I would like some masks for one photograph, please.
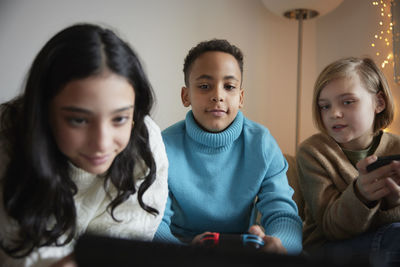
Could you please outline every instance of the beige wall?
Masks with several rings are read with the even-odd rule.
[[[335,11],[323,17],[318,21],[316,33],[317,43],[317,56],[316,67],[319,72],[326,64],[338,58],[346,56],[368,56],[374,59],[380,65],[383,58],[383,54],[386,55],[392,51],[392,43],[389,47],[374,39],[374,35],[382,29],[388,29],[385,25],[382,27],[378,25],[382,18],[378,8],[372,5],[372,1],[356,0],[345,0]],[[400,85],[394,82],[393,73],[393,66],[390,64],[382,69],[390,85],[397,109],[394,121],[388,130],[400,134],[400,122],[399,117],[400,101]],[[383,18],[383,23],[390,23],[390,19]],[[378,50],[381,54],[380,56],[375,55]],[[375,47],[371,47],[371,43],[376,43]]]
[[[158,102],[153,112],[153,116],[162,129],[183,118],[187,110],[180,103],[180,89],[183,84],[182,66],[184,57],[189,49],[200,41],[213,38],[225,38],[240,47],[245,55],[244,85],[245,91],[245,106],[243,110],[246,116],[268,127],[285,153],[294,153],[295,129],[295,106],[297,47],[297,25],[296,21],[277,16],[265,9],[260,0],[85,0],[58,1],[54,0],[1,0],[0,7],[0,101],[8,100],[18,92],[30,64],[37,52],[52,35],[64,27],[77,22],[96,22],[111,26],[116,29],[124,39],[128,40],[140,56],[155,90]],[[370,45],[371,33],[377,25],[378,14],[367,0],[344,0],[341,6],[325,16],[304,22],[302,115],[301,120],[301,141],[316,132],[311,119],[311,104],[312,88],[315,78],[325,65],[338,58],[350,55],[362,55],[371,53]],[[394,95],[399,98],[400,90],[399,86],[393,85]],[[400,134],[400,126],[398,122],[391,127]]]

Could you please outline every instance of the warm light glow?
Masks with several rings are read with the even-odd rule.
[[[370,44],[372,48],[379,50],[375,53],[378,58],[377,60],[380,64],[382,68],[389,64],[394,64],[392,51],[386,55],[387,47],[391,47],[392,37],[393,24],[391,20],[392,15],[391,12],[391,5],[393,0],[383,0],[379,1],[372,1],[372,5],[378,8],[377,12],[379,12],[381,18],[378,22],[377,33],[372,36],[376,41]]]

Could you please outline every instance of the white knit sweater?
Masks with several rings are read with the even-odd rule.
[[[71,176],[76,184],[79,192],[74,196],[77,214],[77,222],[78,236],[86,232],[97,233],[110,236],[146,240],[152,240],[163,215],[168,193],[167,178],[168,166],[168,162],[159,127],[154,123],[150,117],[145,117],[145,123],[149,132],[150,145],[155,159],[157,169],[155,182],[146,190],[143,196],[144,203],[158,210],[159,214],[156,216],[149,213],[142,209],[139,204],[137,198],[137,194],[131,195],[129,199],[117,207],[114,211],[114,216],[122,223],[114,221],[110,215],[106,210],[110,200],[105,191],[103,185],[104,180],[100,177],[86,172],[81,169],[74,167],[71,163]],[[43,247],[32,252],[28,257],[21,259],[16,259],[8,257],[5,253],[0,250],[0,266],[28,266],[37,267],[48,266],[56,261],[72,252],[75,240],[64,247]],[[15,235],[16,223],[5,214],[4,205],[1,200],[0,202],[0,239],[8,241]],[[145,175],[139,166],[134,172],[135,180]],[[3,175],[5,167],[3,163],[4,155],[0,155],[1,164],[0,169],[0,177]],[[109,191],[113,196],[116,192],[115,188],[110,186]],[[2,190],[0,190],[0,200],[2,199]],[[135,184],[139,186],[141,182],[140,180]]]

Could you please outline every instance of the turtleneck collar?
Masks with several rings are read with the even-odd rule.
[[[194,118],[192,110],[190,110],[186,116],[185,125],[188,136],[198,143],[207,147],[214,148],[219,148],[223,147],[228,146],[234,142],[240,135],[242,131],[243,125],[244,117],[241,111],[239,111],[235,119],[230,126],[221,132],[215,133],[208,132],[203,130],[197,123]]]

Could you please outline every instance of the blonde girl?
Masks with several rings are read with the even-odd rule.
[[[393,121],[394,113],[393,99],[387,82],[383,74],[371,59],[350,57],[338,60],[328,65],[321,73],[315,82],[313,101],[313,118],[317,127],[321,132],[310,137],[300,145],[297,154],[300,186],[306,203],[306,215],[303,241],[304,249],[309,251],[323,247],[329,252],[340,250],[359,255],[381,255],[386,252],[399,253],[400,243],[395,240],[400,233],[398,221],[400,221],[400,188],[399,184],[400,170],[400,162],[395,162],[368,173],[365,168],[377,159],[377,156],[400,154],[400,136],[382,131]]]

